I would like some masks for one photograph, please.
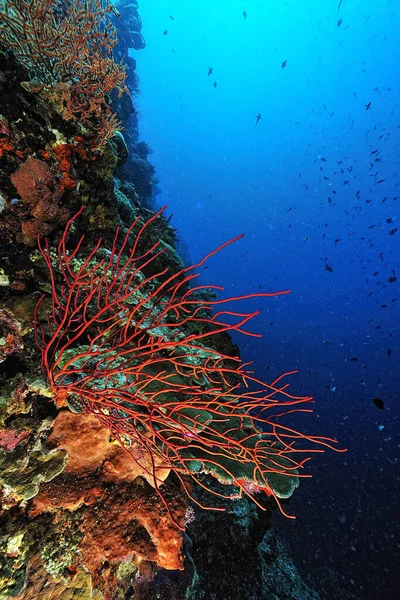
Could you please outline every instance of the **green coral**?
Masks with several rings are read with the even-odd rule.
[[[33,451],[29,453],[26,449],[19,446],[13,452],[8,453],[1,449],[0,452],[0,482],[6,490],[20,501],[26,501],[32,498],[38,493],[41,482],[49,482],[63,471],[67,462],[67,453],[63,450],[54,450],[46,452],[41,449]]]
[[[111,144],[108,143],[105,147],[103,152],[100,157],[96,161],[95,165],[96,173],[100,179],[107,180],[111,179],[118,162],[118,158]]]
[[[129,224],[133,222],[137,217],[137,210],[132,205],[128,197],[117,188],[115,186],[113,191],[117,204],[118,212],[121,218],[124,223]]]
[[[299,484],[299,480],[297,476],[297,471],[293,471],[293,476],[274,472],[274,469],[290,469],[290,462],[285,458],[276,454],[270,448],[271,458],[264,457],[259,463],[263,469],[265,481],[252,463],[233,459],[216,448],[210,447],[205,451],[196,446],[194,448],[189,445],[187,449],[183,449],[180,453],[185,459],[189,459],[186,464],[193,473],[202,473],[209,474],[225,485],[234,485],[236,480],[250,485],[250,495],[253,486],[261,488],[266,488],[265,480],[278,498],[285,499],[290,497]],[[262,439],[262,435],[252,438],[252,443],[248,442],[244,445],[249,448]],[[235,432],[235,436],[239,441],[241,432]],[[269,442],[264,442],[267,450]]]
[[[63,577],[69,568],[76,562],[78,553],[78,547],[83,535],[80,529],[80,523],[81,511],[74,512],[66,510],[53,526],[52,528],[44,531],[41,540],[41,556],[46,569],[54,578]]]
[[[21,593],[25,586],[27,566],[29,549],[23,532],[19,531],[10,536],[9,532],[4,530],[4,534],[0,536],[0,600],[6,600]]]

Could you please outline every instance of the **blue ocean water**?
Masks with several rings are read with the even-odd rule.
[[[277,514],[274,527],[285,534],[299,569],[327,599],[340,598],[338,588],[367,600],[394,598],[400,584],[395,566],[399,560],[399,412],[398,374],[400,370],[400,210],[399,187],[400,125],[400,46],[398,42],[400,6],[397,0],[261,0],[142,0],[140,7],[147,47],[137,58],[141,90],[139,101],[141,136],[154,150],[152,157],[160,182],[156,205],[168,204],[168,211],[193,263],[240,232],[246,237],[215,256],[201,275],[202,282],[225,286],[226,296],[291,289],[291,295],[243,302],[243,308],[261,310],[251,329],[263,334],[262,340],[235,335],[244,360],[252,360],[258,377],[270,381],[286,370],[300,370],[291,380],[294,391],[315,396],[314,415],[298,415],[292,422],[306,431],[338,438],[348,453],[316,455],[309,468],[314,478],[304,481],[290,503],[290,511],[298,517],[292,522]],[[373,403],[378,396],[384,403],[383,410]]]

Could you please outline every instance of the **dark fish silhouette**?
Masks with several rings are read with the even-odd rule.
[[[329,272],[333,272],[333,268],[328,264],[325,265],[325,270]]]
[[[261,119],[262,117],[261,118],[261,113],[259,113],[256,117],[256,121],[255,126],[257,126],[257,125]]]
[[[243,16],[246,21],[247,18],[247,12],[245,11],[243,11]]]
[[[343,21],[342,19],[339,19],[337,23],[337,26],[340,27]]]
[[[378,397],[375,397],[373,400],[374,405],[379,409],[382,410],[384,409],[384,403],[382,399]]]
[[[339,13],[340,8],[342,4],[343,0],[339,0],[338,9],[337,8],[337,13]]]
[[[281,67],[282,69],[286,67],[287,65],[287,60],[284,60],[282,63]]]
[[[217,82],[213,82],[215,83],[213,85],[215,89],[217,86]]]
[[[166,36],[168,34],[168,30],[167,29],[163,31],[163,35]]]
[[[208,76],[209,76],[213,73],[213,69],[211,66],[208,70]]]
[[[371,108],[371,104],[372,104],[370,101],[369,103],[365,105],[366,111],[370,110]]]

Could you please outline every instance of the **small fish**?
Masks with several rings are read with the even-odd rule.
[[[388,358],[389,357],[390,357],[392,353],[392,349],[389,348],[387,351]]]
[[[169,18],[172,20],[174,20],[174,17],[171,15],[169,15]]]
[[[339,0],[338,9],[337,8],[337,13],[339,13],[340,8],[342,4],[343,0]]]
[[[358,358],[357,357],[353,357],[349,359],[351,362],[357,362],[358,360]]]
[[[365,107],[366,111],[370,110],[371,108],[372,102],[370,102],[366,104]]]
[[[335,386],[333,387],[328,388],[331,390],[329,391],[336,392],[337,391],[337,387]]]
[[[211,66],[208,70],[208,76],[209,76],[213,73],[213,69]]]
[[[118,19],[120,19],[120,14],[115,7],[111,4],[111,10]]]
[[[163,35],[166,36],[168,33],[168,29],[167,29],[163,31]]]
[[[244,12],[242,13],[245,20],[247,20],[247,12],[246,11],[242,11]]]
[[[325,265],[325,270],[332,273],[333,272],[333,268],[328,264]]]
[[[215,89],[217,86],[217,82],[214,82],[213,85]]]
[[[394,283],[393,282],[397,281],[397,277],[393,276],[391,276],[388,278],[388,282],[390,283]]]
[[[284,60],[282,63],[281,67],[282,69],[286,67],[287,65],[287,60]]]
[[[260,112],[256,117],[256,121],[255,126],[257,126],[262,117]]]
[[[337,26],[340,27],[343,21],[342,19],[339,19],[337,23]]]

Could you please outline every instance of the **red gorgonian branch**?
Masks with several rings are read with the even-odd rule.
[[[38,304],[35,317],[37,342],[42,352],[42,366],[59,403],[67,403],[96,417],[151,479],[155,488],[173,517],[163,494],[160,470],[168,469],[176,473],[186,492],[194,501],[186,475],[205,488],[202,473],[209,473],[237,489],[234,496],[206,488],[212,493],[225,498],[247,495],[262,508],[257,490],[274,497],[283,512],[273,478],[292,480],[310,476],[301,472],[311,453],[323,451],[324,447],[334,448],[335,439],[306,435],[280,423],[282,416],[294,412],[310,412],[309,404],[313,398],[291,395],[284,380],[290,373],[286,373],[269,384],[259,381],[240,359],[222,353],[211,345],[212,337],[225,332],[236,331],[252,336],[245,326],[259,312],[245,313],[223,309],[226,303],[249,298],[277,296],[289,292],[261,293],[226,299],[208,299],[207,290],[223,290],[216,286],[190,286],[198,276],[194,271],[215,254],[242,236],[223,244],[197,264],[172,274],[167,267],[157,271],[158,258],[167,251],[158,241],[145,251],[141,248],[161,210],[144,223],[137,219],[122,238],[117,230],[111,250],[104,249],[100,240],[86,258],[79,257],[84,235],[73,249],[66,249],[71,227],[83,209],[68,222],[56,252],[39,240],[39,249],[46,263],[51,283],[51,306],[44,326],[39,323]]]

